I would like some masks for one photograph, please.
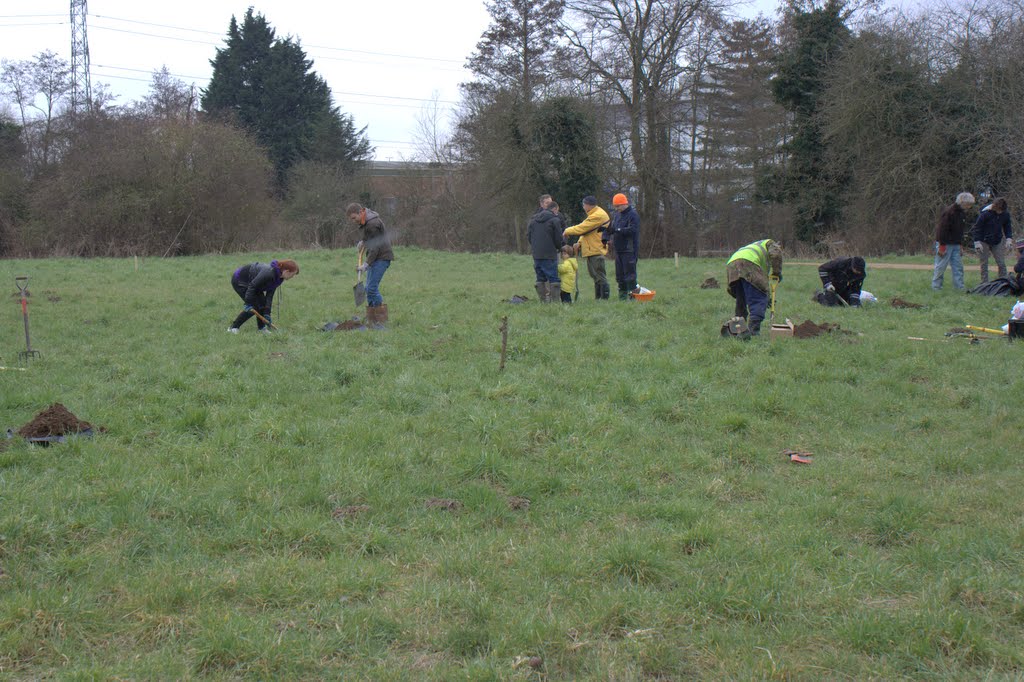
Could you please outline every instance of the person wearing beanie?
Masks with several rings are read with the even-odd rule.
[[[610,226],[602,239],[604,243],[610,241],[615,254],[616,278],[620,300],[629,300],[629,293],[637,287],[637,263],[639,251],[639,239],[640,219],[638,213],[630,204],[625,194],[619,193],[613,196],[612,202],[615,213]]]
[[[388,308],[380,291],[380,284],[385,272],[395,258],[389,236],[384,223],[378,213],[362,206],[358,203],[349,203],[345,212],[348,220],[361,229],[361,238],[357,244],[357,249],[363,251],[363,258],[359,270],[367,273],[366,284],[366,325],[374,329],[383,329],[388,320]]]
[[[607,251],[603,238],[604,230],[608,227],[610,220],[607,212],[599,206],[596,197],[589,195],[582,198],[582,205],[587,217],[579,224],[566,228],[563,232],[563,238],[567,240],[576,236],[580,245],[581,255],[586,262],[588,274],[594,282],[596,300],[609,299],[610,291],[606,273],[604,257]]]
[[[975,251],[980,259],[981,284],[989,281],[988,261],[991,255],[995,260],[1000,278],[1007,276],[1006,256],[1013,253],[1012,223],[1005,198],[995,198],[992,203],[982,209],[971,231]]]
[[[244,306],[243,310],[230,325],[228,332],[237,334],[242,324],[258,313],[263,319],[256,318],[258,331],[269,333],[270,329],[267,325],[272,323],[271,315],[273,298],[276,290],[283,282],[288,280],[300,272],[296,261],[289,259],[281,259],[265,263],[255,262],[240,267],[234,271],[231,277],[231,285],[243,302]]]
[[[823,289],[815,294],[815,300],[825,306],[846,305],[853,307],[860,307],[860,298],[863,282],[866,276],[866,265],[863,258],[859,256],[834,259],[819,266],[818,273],[822,283]]]
[[[749,335],[758,335],[767,310],[772,281],[782,282],[782,246],[778,241],[770,239],[763,239],[743,247],[734,253],[727,262],[728,293],[735,298],[735,318],[745,322],[745,331],[749,331]]]
[[[950,265],[953,275],[953,287],[961,291],[965,289],[961,245],[966,227],[966,210],[970,209],[975,202],[974,196],[967,192],[961,192],[952,205],[946,207],[940,215],[936,229],[934,266],[932,284],[933,290],[942,290],[945,268]]]

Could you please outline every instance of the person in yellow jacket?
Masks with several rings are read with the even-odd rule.
[[[578,262],[574,256],[575,250],[573,246],[566,245],[562,247],[560,254],[560,262],[558,266],[558,273],[561,281],[560,298],[562,303],[572,303],[572,295],[575,289],[576,281],[578,270]]]
[[[581,246],[581,255],[586,261],[588,273],[594,282],[596,300],[608,299],[610,295],[610,289],[605,268],[605,255],[608,249],[602,242],[602,235],[610,220],[607,212],[598,205],[595,196],[588,195],[581,200],[583,208],[587,215],[586,219],[580,223],[564,230],[563,237],[567,239],[578,235]]]
[[[766,312],[771,279],[781,283],[782,277],[782,248],[780,243],[772,239],[763,239],[738,249],[727,262],[728,293],[735,298],[735,316],[746,320],[751,335],[757,335]]]

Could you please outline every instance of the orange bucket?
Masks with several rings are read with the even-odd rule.
[[[636,300],[644,302],[650,301],[654,299],[656,292],[653,290],[641,293],[631,293],[630,295]]]

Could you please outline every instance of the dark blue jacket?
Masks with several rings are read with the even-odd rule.
[[[615,211],[610,226],[604,235],[610,239],[617,253],[630,253],[639,254],[639,237],[640,221],[639,214],[632,206],[628,206],[624,211]]]
[[[1006,239],[1012,238],[1012,226],[1009,212],[1004,210],[1001,214],[989,209],[983,209],[971,230],[972,241],[979,241],[994,246]]]

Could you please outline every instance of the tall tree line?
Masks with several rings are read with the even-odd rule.
[[[908,12],[842,0],[789,0],[778,18],[737,19],[726,5],[710,0],[487,0],[492,21],[466,62],[474,77],[464,84],[462,105],[449,135],[435,118],[423,124],[433,135],[425,161],[442,180],[433,191],[400,201],[396,216],[405,243],[456,249],[525,251],[524,227],[540,193],[553,193],[572,222],[581,218],[580,197],[591,193],[606,203],[615,192],[627,192],[643,214],[646,254],[721,252],[763,235],[826,250],[836,243],[866,253],[927,250],[936,213],[959,191],[1008,198],[1015,219],[1024,200],[1024,109],[1024,6],[1015,0],[962,0]],[[91,114],[69,115],[67,64],[51,53],[0,67],[0,253],[187,253],[284,241],[332,246],[344,228],[339,209],[349,199],[377,202],[362,166],[372,152],[364,132],[338,106],[296,39],[279,39],[266,19],[250,10],[240,21],[231,19],[223,47],[213,56],[214,78],[200,93],[158,71],[149,98],[126,107],[111,107],[100,88]]]

